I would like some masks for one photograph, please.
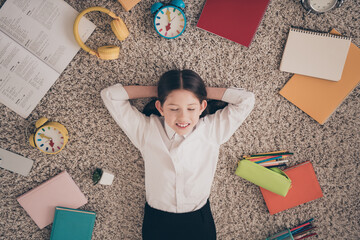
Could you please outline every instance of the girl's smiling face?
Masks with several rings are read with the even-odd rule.
[[[190,133],[197,123],[198,123],[200,116],[207,106],[207,102],[204,100],[200,103],[199,99],[191,92],[183,89],[179,89],[171,92],[167,97],[163,105],[161,105],[160,101],[156,101],[155,105],[158,110],[163,117],[164,115],[165,122],[178,134],[182,136]]]

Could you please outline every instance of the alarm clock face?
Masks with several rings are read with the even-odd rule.
[[[309,4],[310,7],[317,12],[321,12],[320,13],[328,11],[332,9],[337,4],[338,0],[308,0]]]
[[[38,148],[44,152],[47,153],[54,153],[58,152],[63,148],[64,144],[64,137],[62,133],[56,127],[50,126],[42,126],[36,133],[35,138],[35,142]]]
[[[185,15],[182,10],[174,6],[167,6],[165,7],[160,9],[156,14],[154,18],[154,24],[155,28],[159,35],[163,37],[168,39],[172,39],[178,37],[182,34],[185,29],[186,23],[186,19]]]

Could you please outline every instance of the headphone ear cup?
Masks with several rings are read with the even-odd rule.
[[[108,46],[103,46],[98,48],[98,50],[99,58],[105,60],[113,60],[118,58],[119,57],[120,49],[118,46],[110,45],[106,45]]]
[[[114,33],[119,40],[122,41],[126,39],[129,35],[129,32],[125,24],[122,20],[123,19],[118,18],[111,21],[111,28]]]

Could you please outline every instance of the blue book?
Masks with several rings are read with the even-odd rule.
[[[50,239],[51,240],[91,240],[93,230],[95,222],[96,214],[95,212],[69,208],[61,207],[56,207],[55,212]]]

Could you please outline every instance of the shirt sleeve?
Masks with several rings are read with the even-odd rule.
[[[150,121],[149,117],[146,116],[140,112],[133,106],[129,103],[129,97],[126,91],[121,84],[115,84],[115,85],[102,90],[101,92],[101,96],[109,112],[116,122],[129,138],[136,148],[141,149],[145,142],[146,129],[149,129]]]
[[[229,140],[229,139],[244,121],[250,113],[254,107],[255,101],[255,97],[253,93],[240,88],[228,88],[225,92],[223,96],[222,101],[227,102],[228,106],[223,109],[217,111],[213,114],[205,116],[204,120],[209,127],[210,138],[215,140],[218,145],[222,144]]]

